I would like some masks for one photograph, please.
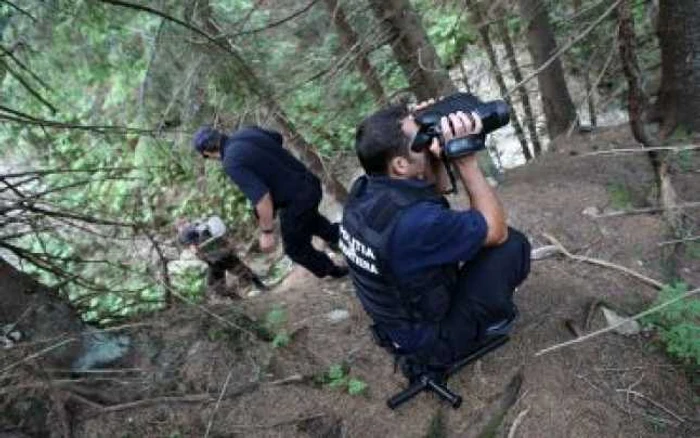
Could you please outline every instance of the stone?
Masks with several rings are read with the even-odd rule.
[[[327,318],[332,324],[336,324],[345,320],[349,318],[350,315],[348,310],[344,309],[335,309],[327,314]]]
[[[615,332],[626,336],[630,336],[639,334],[641,330],[640,324],[636,321],[632,320],[625,323],[614,329]],[[609,327],[614,326],[622,322],[627,319],[627,318],[618,314],[612,310],[606,307],[601,306],[602,311]]]

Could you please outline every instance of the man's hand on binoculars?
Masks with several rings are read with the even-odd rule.
[[[440,121],[443,139],[446,143],[452,139],[480,133],[483,128],[482,119],[475,113],[467,113],[460,111],[450,114],[446,117],[442,117]]]

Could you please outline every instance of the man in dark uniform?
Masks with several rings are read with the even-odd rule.
[[[464,156],[453,161],[470,200],[471,208],[463,211],[452,210],[441,195],[445,172],[439,162],[440,146],[436,139],[424,153],[413,152],[410,147],[419,129],[405,104],[382,109],[359,124],[356,135],[356,153],[366,173],[354,183],[342,218],[340,247],[346,257],[358,297],[375,324],[373,330],[394,353],[416,357],[432,366],[445,366],[469,354],[497,329],[510,326],[517,313],[512,298],[515,289],[529,274],[530,246],[523,234],[507,227],[504,210],[496,194],[478,167],[476,155]],[[458,112],[440,120],[444,141],[480,132],[482,123],[477,115]]]
[[[332,246],[337,245],[339,235],[338,224],[332,224],[317,211],[322,197],[321,182],[303,164],[282,147],[283,139],[279,133],[257,127],[246,127],[229,136],[208,126],[203,126],[194,136],[193,147],[205,158],[220,159],[225,172],[254,205],[260,231],[259,241],[261,250],[270,252],[276,245],[274,219],[276,212],[280,212],[281,229],[285,252],[293,261],[305,267],[319,278],[329,276],[336,278],[344,277],[348,271],[346,267],[337,265],[323,252],[317,250],[311,245],[312,236],[319,236]]]

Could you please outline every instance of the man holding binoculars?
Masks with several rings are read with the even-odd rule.
[[[383,345],[393,352],[436,367],[446,366],[467,355],[484,342],[494,327],[508,327],[518,314],[511,298],[515,289],[529,274],[530,246],[524,234],[507,226],[504,208],[479,168],[474,151],[482,147],[487,133],[508,123],[508,108],[479,101],[471,95],[461,94],[454,103],[454,95],[445,99],[446,103],[424,102],[412,112],[404,105],[395,105],[381,110],[363,120],[356,132],[356,152],[366,174],[355,181],[345,208],[341,229],[340,247],[346,257],[358,297],[374,322],[373,330]],[[454,165],[469,197],[471,208],[461,211],[453,210],[442,196],[447,168]],[[468,105],[461,105],[460,98],[472,99]]]

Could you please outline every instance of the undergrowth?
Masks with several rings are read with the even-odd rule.
[[[655,328],[664,344],[668,354],[688,364],[700,365],[700,300],[696,298],[690,298],[684,300],[680,300],[647,317],[645,322]],[[658,305],[678,297],[688,291],[688,285],[681,282],[667,285],[661,290],[654,305]]]

